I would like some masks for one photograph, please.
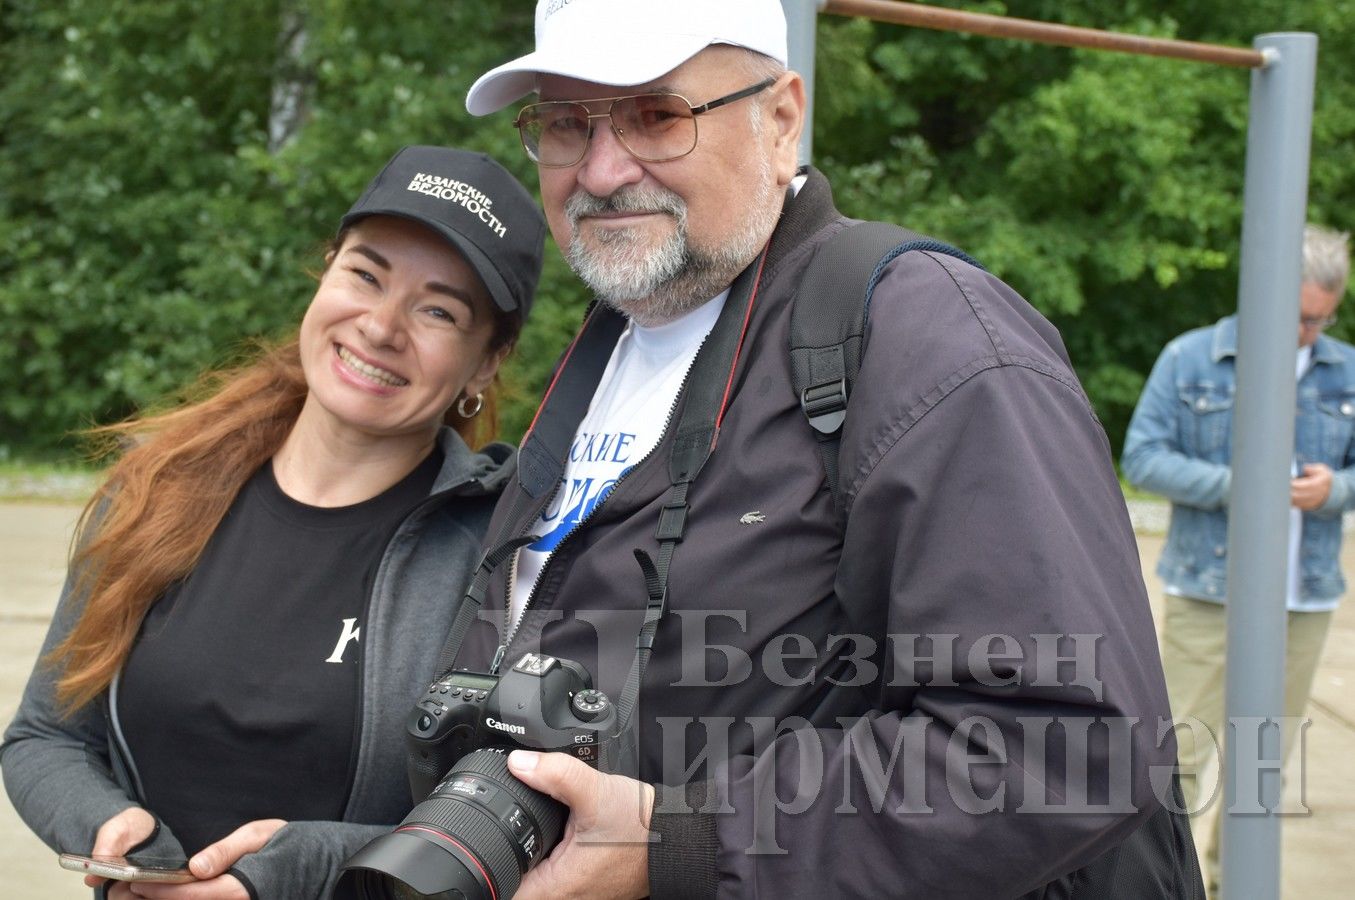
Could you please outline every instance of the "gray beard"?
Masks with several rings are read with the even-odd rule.
[[[671,234],[655,247],[639,229],[626,228],[597,230],[595,244],[588,246],[574,236],[565,255],[572,268],[602,302],[643,327],[669,323],[701,306],[725,289],[758,254],[780,211],[776,204],[758,204],[769,213],[752,217],[725,245],[709,252],[692,246],[688,238],[686,203],[676,194],[662,188],[624,187],[603,199],[580,189],[565,202],[565,212],[575,235],[581,217],[602,212],[656,211],[672,216],[676,224]]]

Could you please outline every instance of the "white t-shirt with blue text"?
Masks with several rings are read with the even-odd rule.
[[[519,551],[511,593],[512,622],[517,623],[545,564],[560,542],[601,503],[629,469],[647,457],[660,441],[692,362],[723,308],[728,290],[674,322],[648,328],[629,323],[618,340],[586,415],[577,430],[559,487],[531,531],[541,538]]]

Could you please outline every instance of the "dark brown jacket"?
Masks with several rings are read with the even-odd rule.
[[[812,170],[773,237],[716,449],[692,486],[687,531],[673,558],[667,614],[661,622],[637,710],[641,778],[664,785],[650,858],[653,896],[729,896],[1012,897],[1035,891],[1054,897],[1074,882],[1070,873],[1101,855],[1159,810],[1150,774],[1168,791],[1175,746],[1157,732],[1168,706],[1136,545],[1104,436],[1051,325],[1005,284],[980,269],[943,255],[912,251],[890,262],[873,293],[863,363],[849,407],[840,454],[847,523],[836,518],[819,454],[790,383],[787,313],[815,245],[845,225],[823,177]],[[646,594],[633,549],[656,553],[655,529],[667,484],[672,429],[557,548],[506,654],[538,649],[585,663],[602,689],[617,697],[633,659]],[[552,491],[527,492],[535,449],[530,440],[490,528],[492,539],[525,534]],[[456,664],[481,669],[494,655],[502,630],[480,621]],[[502,623],[507,571],[491,587],[486,619]],[[1175,896],[1168,886],[1138,896]],[[562,404],[557,390],[542,415]]]

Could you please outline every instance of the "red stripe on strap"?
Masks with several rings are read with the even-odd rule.
[[[521,445],[525,445],[527,440],[535,426],[539,417],[564,370],[576,346],[591,320],[591,314],[588,319],[575,335],[557,369],[534,415],[533,419],[523,435]]]
[[[752,291],[749,298],[741,331],[719,410],[715,424],[715,432],[712,438],[711,449],[715,447],[732,390],[732,385],[747,333],[753,308],[758,292],[766,257],[765,250],[759,260],[759,266]]]

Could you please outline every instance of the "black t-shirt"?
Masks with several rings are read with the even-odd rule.
[[[208,544],[194,572],[150,608],[123,671],[118,703],[122,726],[145,790],[147,807],[168,825],[190,855],[252,819],[340,820],[351,782],[359,708],[359,645],[371,582],[390,535],[411,509],[428,496],[443,458],[437,450],[404,479],[374,499],[342,508],[320,508],[299,503],[280,491],[269,463],[247,482]]]

